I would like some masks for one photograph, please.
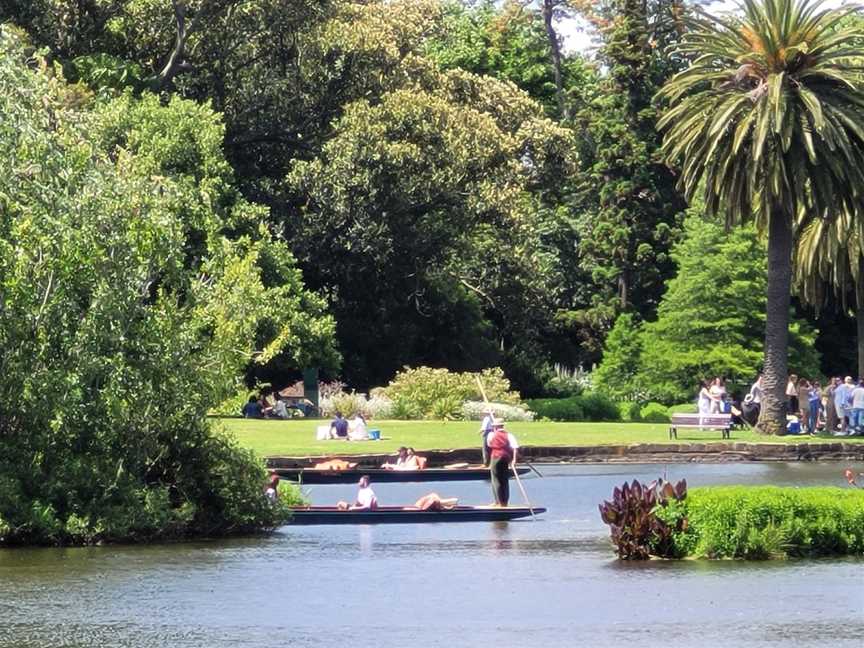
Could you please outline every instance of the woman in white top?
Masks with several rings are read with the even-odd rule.
[[[707,381],[703,381],[701,384],[701,388],[698,397],[698,412],[701,414],[706,414],[710,413],[711,403],[711,397]]]
[[[710,407],[710,413],[720,413],[722,410],[722,405],[726,394],[725,385],[721,377],[715,377],[709,389]]]
[[[349,424],[348,439],[353,441],[368,440],[369,438],[367,426],[365,419],[361,413],[357,412],[353,420]]]

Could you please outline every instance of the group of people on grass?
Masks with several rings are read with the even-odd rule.
[[[818,381],[811,382],[791,374],[786,389],[787,400],[790,415],[797,416],[802,424],[802,432],[814,434],[820,430],[836,436],[864,436],[864,377],[856,382],[851,376],[831,378],[823,388]]]
[[[242,408],[241,413],[244,418],[273,418],[288,419],[292,417],[289,411],[288,405],[278,392],[274,390],[271,395],[263,396],[258,396],[252,395]]]
[[[824,387],[818,380],[812,380],[792,374],[788,379],[785,391],[787,406],[787,434],[831,434],[837,436],[849,436],[864,435],[864,379],[855,382],[851,376],[831,378]],[[700,414],[730,413],[736,423],[745,422],[754,426],[758,419],[763,398],[763,379],[760,373],[742,402],[731,396],[726,391],[725,379],[718,377],[702,383],[698,397],[698,410]]]

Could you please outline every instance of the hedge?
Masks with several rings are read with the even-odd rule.
[[[864,556],[864,490],[829,487],[797,488],[766,486],[722,486],[691,489],[685,499],[658,511],[658,517],[672,523],[683,515],[688,519],[684,531],[675,534],[674,541],[676,555],[719,559],[723,558],[756,559],[852,555]]]
[[[556,421],[621,421],[621,414],[617,404],[610,399],[600,394],[587,393],[582,395],[559,399],[534,399],[527,402],[528,408],[536,413],[538,418],[545,418]]]

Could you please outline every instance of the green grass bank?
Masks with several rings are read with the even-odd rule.
[[[381,429],[384,438],[380,441],[351,442],[315,440],[315,427],[328,421],[309,419],[290,420],[216,419],[215,424],[234,435],[243,446],[251,449],[260,456],[283,456],[386,453],[393,452],[403,445],[420,450],[479,447],[479,423],[475,421],[421,421],[383,420],[370,423],[370,427]],[[680,430],[676,441],[669,441],[667,423],[603,423],[511,422],[508,426],[523,446],[604,446],[642,444],[721,443],[719,431]],[[733,430],[730,442],[790,444],[840,440],[864,445],[864,438],[791,436],[767,437],[748,430]]]

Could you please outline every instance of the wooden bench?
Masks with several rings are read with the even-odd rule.
[[[679,428],[707,430],[721,430],[721,438],[726,439],[730,438],[730,430],[732,423],[731,419],[732,415],[728,413],[706,414],[679,414],[677,413],[672,415],[671,424],[669,430],[669,439],[677,438],[677,432]]]

